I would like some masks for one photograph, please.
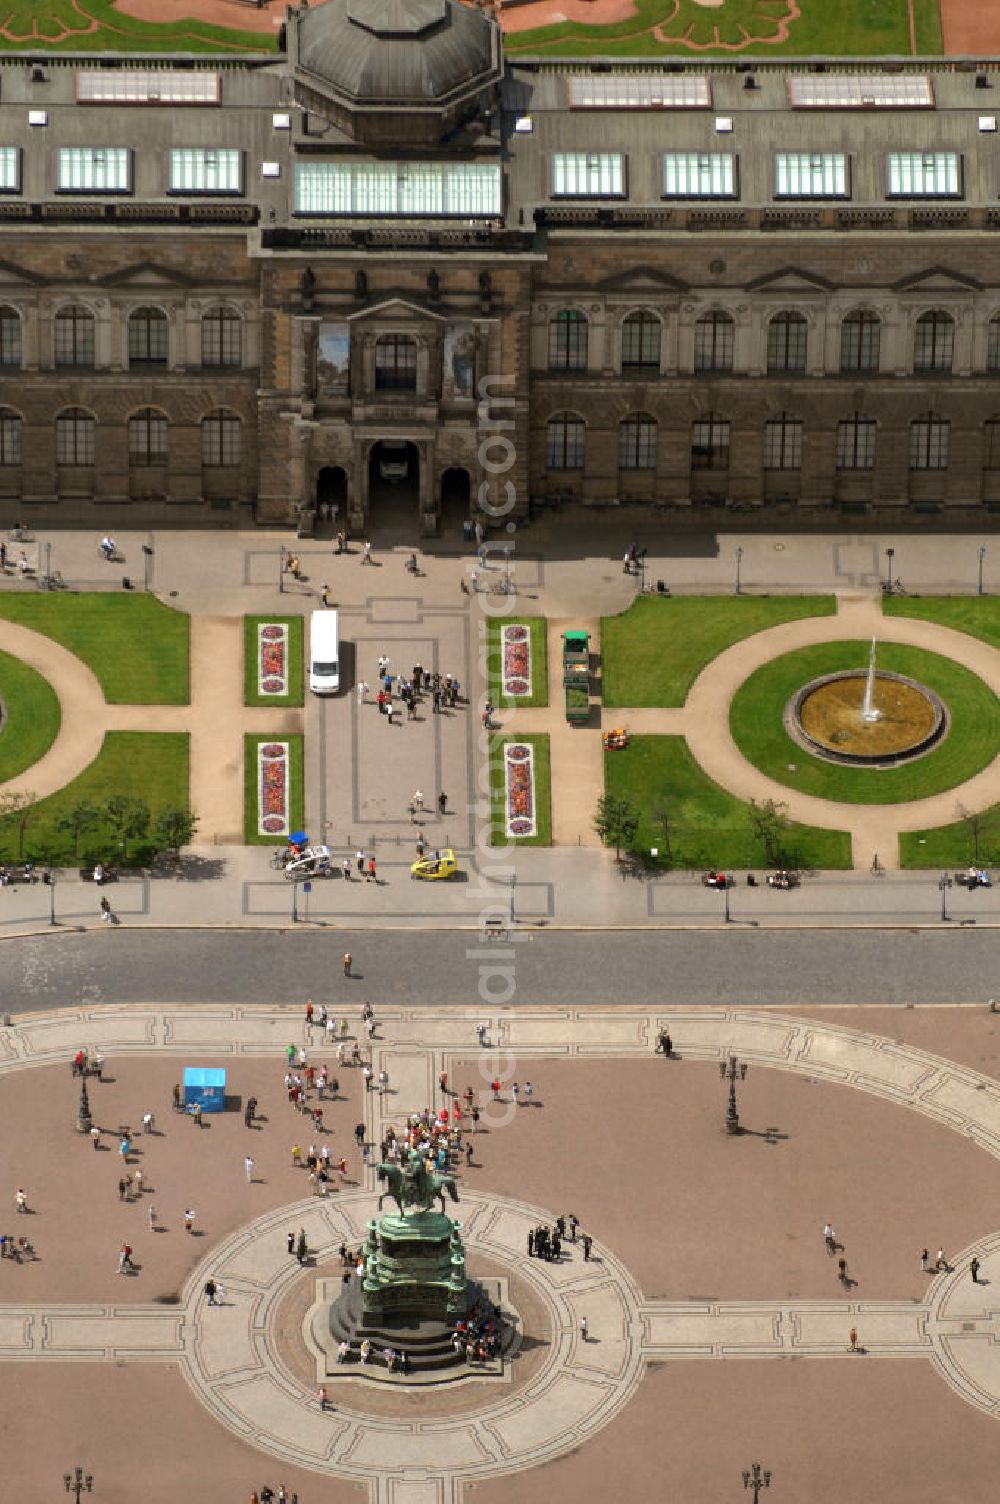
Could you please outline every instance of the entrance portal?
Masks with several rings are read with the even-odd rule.
[[[470,519],[471,483],[469,472],[463,467],[452,467],[444,470],[441,477],[441,517],[442,527],[460,527]]]
[[[418,449],[413,442],[402,440],[381,440],[372,445],[369,461],[369,516],[380,522],[385,521],[388,513],[415,517],[419,508],[420,486],[420,462]]]
[[[335,522],[339,527],[346,523],[348,491],[346,471],[340,466],[332,467],[326,466],[319,471],[316,486],[316,496],[317,518],[322,521]]]

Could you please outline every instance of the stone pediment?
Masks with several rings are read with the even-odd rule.
[[[423,323],[429,319],[437,323],[446,323],[446,318],[441,313],[423,304],[408,298],[396,296],[381,299],[356,310],[346,316],[347,322],[355,322],[370,318],[375,319],[389,318],[397,322]]]
[[[47,279],[19,265],[0,259],[0,283],[4,284],[19,283],[32,287],[47,285]]]
[[[109,288],[188,288],[195,285],[193,278],[155,262],[146,260],[123,267],[96,279],[99,285]]]
[[[612,274],[597,283],[597,289],[602,292],[609,293],[619,292],[633,294],[682,293],[690,290],[690,284],[667,273],[646,265],[642,265]]]
[[[984,284],[968,275],[944,266],[933,266],[920,272],[907,275],[891,284],[894,291],[909,291],[921,293],[934,292],[956,293],[981,290]]]
[[[821,292],[826,293],[834,290],[834,283],[816,274],[798,267],[790,265],[762,275],[749,281],[747,285],[747,290],[789,293]]]

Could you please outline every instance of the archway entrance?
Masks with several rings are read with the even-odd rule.
[[[442,530],[460,529],[470,518],[471,490],[471,480],[468,470],[462,467],[451,467],[444,470],[441,477],[441,524]]]
[[[420,456],[416,445],[410,441],[386,439],[373,444],[369,455],[368,496],[369,531],[376,529],[381,537],[403,542],[408,540],[419,519],[420,483]]]
[[[340,466],[320,468],[317,478],[316,491],[317,521],[331,524],[339,528],[344,526],[347,518],[348,487],[346,471]]]

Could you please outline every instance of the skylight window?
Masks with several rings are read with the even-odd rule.
[[[499,216],[502,212],[502,184],[500,164],[481,162],[458,163],[382,162],[298,162],[295,171],[295,212],[304,214],[381,216],[416,215],[474,218]]]
[[[662,157],[663,182],[662,196],[673,198],[731,198],[736,196],[735,177],[735,156],[731,153],[703,152],[665,152]]]
[[[959,153],[953,152],[918,151],[889,153],[887,157],[887,177],[886,192],[888,197],[959,197],[962,191]]]
[[[64,192],[103,193],[130,191],[129,172],[129,149],[125,147],[71,147],[58,149],[56,189]]]
[[[153,70],[126,69],[116,70],[79,69],[77,73],[77,100],[81,103],[148,104],[218,104],[220,100],[220,74],[214,71],[157,69]]]
[[[20,188],[19,175],[19,148],[12,146],[0,146],[0,192],[18,192]]]
[[[625,157],[620,153],[580,153],[555,153],[552,160],[552,197],[625,197]]]
[[[709,108],[711,104],[711,90],[707,75],[690,73],[670,74],[625,72],[620,74],[572,75],[568,81],[569,105],[575,109],[666,109]]]
[[[827,74],[790,74],[787,81],[790,103],[795,108],[933,108],[935,103],[930,76],[917,74]]]
[[[847,158],[843,153],[802,152],[798,153],[776,153],[775,160],[774,194],[776,198],[810,198],[849,197]]]

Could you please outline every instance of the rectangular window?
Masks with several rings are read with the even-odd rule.
[[[563,470],[582,469],[584,465],[585,447],[585,424],[580,420],[569,419],[550,422],[547,431],[547,468],[551,470]]]
[[[224,416],[206,419],[202,425],[202,461],[204,466],[233,467],[240,465],[241,453],[241,423],[238,417]]]
[[[166,418],[157,415],[148,417],[140,417],[130,422],[128,436],[130,466],[159,466],[167,463],[168,455],[168,426]]]
[[[502,181],[499,163],[397,163],[299,162],[295,171],[295,212],[300,214],[397,216],[402,215],[474,217],[496,217],[502,212]]]
[[[56,191],[86,193],[130,192],[130,150],[126,147],[70,147],[58,149]]]
[[[662,155],[662,196],[669,198],[736,198],[735,154],[729,153],[692,151],[694,152],[667,152]]]
[[[802,439],[802,420],[786,419],[770,420],[765,424],[763,461],[765,470],[797,470],[801,468]]]
[[[603,75],[572,75],[567,82],[570,109],[636,109],[709,108],[711,104],[711,91],[708,75],[684,72],[672,75],[656,73],[629,72]]]
[[[218,104],[220,99],[220,77],[218,72],[202,70],[80,69],[77,73],[77,99],[79,103],[148,104]]]
[[[56,424],[56,456],[57,464],[69,466],[92,466],[95,461],[95,421],[86,414],[75,416],[58,417]]]
[[[0,412],[0,466],[16,466],[21,464],[21,444],[22,424],[20,416],[9,411]]]
[[[994,317],[990,322],[988,328],[987,370],[991,372],[1000,371],[1000,318]]]
[[[19,148],[12,146],[1,146],[0,151],[0,192],[20,192],[20,158]]]
[[[556,153],[552,160],[552,197],[625,197],[625,157],[619,153],[582,153]]]
[[[841,471],[858,470],[869,470],[874,468],[877,424],[873,419],[852,419],[838,423],[836,447],[836,468]]]
[[[730,434],[730,423],[723,420],[710,419],[695,422],[692,426],[691,449],[691,468],[695,470],[705,469],[716,470],[724,470],[729,468]]]
[[[910,430],[910,471],[945,470],[948,464],[949,430],[950,426],[947,420],[929,418],[913,421]]]
[[[21,329],[21,320],[17,313],[12,310],[0,310],[0,367],[20,367],[22,356]]]
[[[960,155],[956,152],[936,151],[889,153],[887,159],[886,197],[960,197],[962,191],[961,182]]]
[[[656,468],[657,426],[655,422],[647,420],[632,420],[623,422],[619,428],[619,468],[623,470],[647,470]]]
[[[793,108],[829,109],[834,108],[934,108],[934,96],[930,76],[918,74],[829,74],[789,75],[788,80],[789,99]]]
[[[848,157],[843,153],[809,152],[777,153],[775,159],[774,194],[775,198],[846,198],[850,196],[848,181]]]
[[[985,469],[993,471],[1000,470],[1000,422],[990,421],[985,424],[985,442],[984,463]]]
[[[238,194],[242,193],[242,153],[237,149],[174,148],[170,153],[169,191],[173,193]]]

